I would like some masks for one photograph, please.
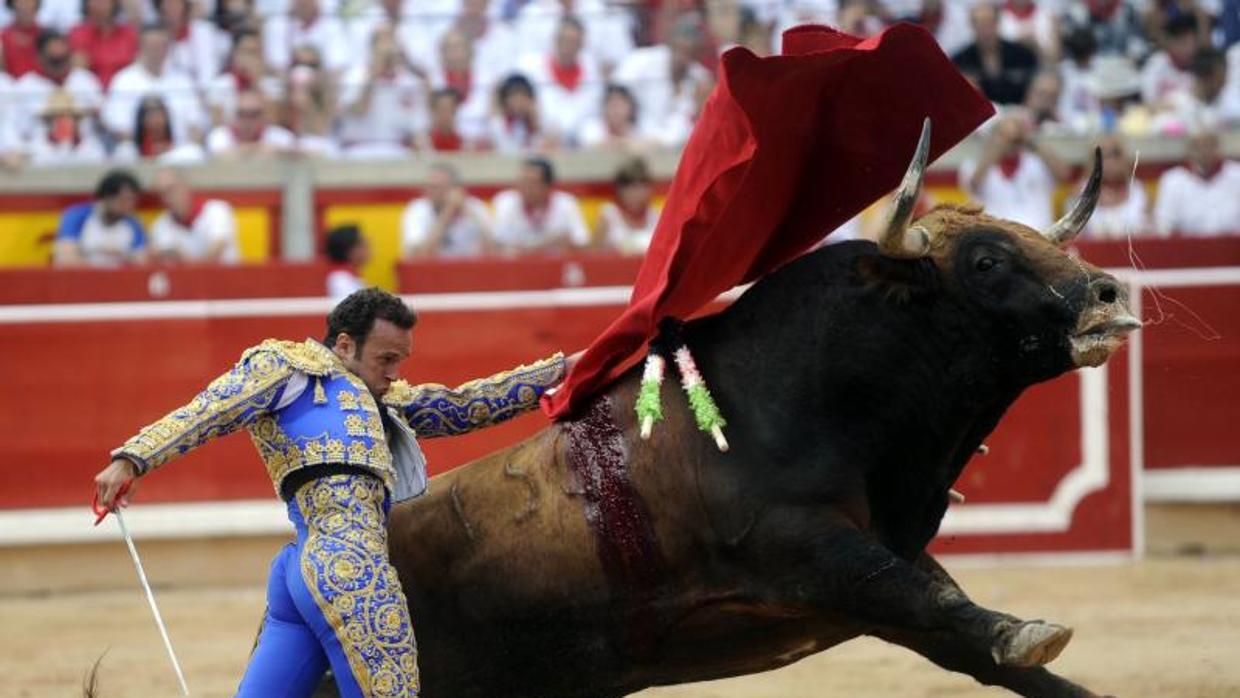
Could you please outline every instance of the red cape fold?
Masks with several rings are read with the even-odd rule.
[[[797,256],[898,185],[913,154],[925,116],[932,120],[931,160],[940,156],[993,114],[993,106],[960,75],[929,33],[913,25],[899,24],[865,40],[820,26],[801,26],[784,33],[784,55],[760,58],[743,48],[730,49],[722,58],[719,82],[704,107],[684,151],[627,308],[589,347],[560,388],[542,399],[543,411],[556,419],[575,412],[632,364],[665,316],[687,317],[735,285],[753,281]]]

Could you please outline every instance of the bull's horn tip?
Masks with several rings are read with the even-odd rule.
[[[982,444],[977,447],[977,453],[984,456],[988,454],[990,449],[986,444]]]
[[[965,502],[965,496],[960,492],[953,488],[948,491],[949,500],[953,503],[957,504],[961,504]]]

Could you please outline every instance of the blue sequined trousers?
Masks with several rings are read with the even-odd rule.
[[[389,503],[382,481],[366,475],[340,474],[320,478],[303,485],[288,503],[289,517],[296,527],[297,542],[284,547],[273,562],[268,587],[268,607],[259,639],[237,695],[246,698],[300,697],[311,695],[330,664],[343,698],[412,697],[419,693],[416,643],[406,601],[396,572],[388,560],[386,520]]]

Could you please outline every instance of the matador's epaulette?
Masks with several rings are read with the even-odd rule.
[[[311,339],[300,342],[283,340],[269,339],[247,350],[243,355],[241,361],[245,361],[253,354],[264,351],[270,351],[281,357],[294,369],[313,376],[325,376],[341,370],[338,359],[325,345]]]

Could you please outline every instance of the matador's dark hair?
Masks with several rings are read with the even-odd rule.
[[[335,306],[326,318],[326,334],[323,343],[330,348],[335,345],[336,339],[341,332],[347,333],[356,342],[359,353],[376,320],[387,320],[402,329],[412,329],[417,321],[417,316],[400,298],[377,288],[367,288],[352,293]]]

